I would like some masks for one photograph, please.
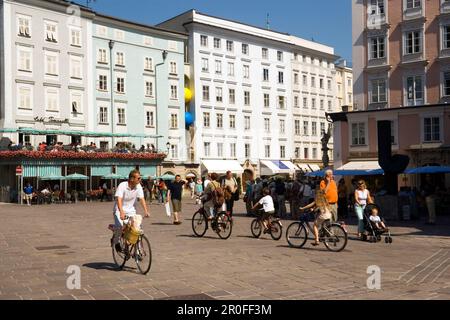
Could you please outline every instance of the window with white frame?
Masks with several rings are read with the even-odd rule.
[[[33,91],[31,86],[19,84],[18,87],[17,91],[18,99],[17,97],[18,107],[20,109],[24,109],[31,110],[32,108],[33,97],[32,96]]]
[[[316,109],[316,98],[312,98],[311,101],[311,109],[314,110]]]
[[[443,38],[443,46],[442,44],[443,49],[450,49],[450,25],[447,25],[443,26],[443,32],[442,30]]]
[[[29,38],[31,37],[31,17],[27,16],[23,16],[21,15],[17,17],[18,33],[19,36]]]
[[[147,111],[146,114],[146,126],[149,127],[154,127],[154,112],[152,111]]]
[[[306,98],[303,98],[303,108],[307,109],[308,107],[308,98],[304,97]]]
[[[284,61],[283,60],[283,52],[279,51],[277,51],[277,60],[280,62]]]
[[[234,45],[233,41],[227,40],[226,43],[227,51],[229,52],[233,52],[234,50]]]
[[[285,97],[283,96],[278,96],[278,107],[281,109],[285,109]]]
[[[264,118],[264,127],[265,133],[270,133],[270,118]]]
[[[48,52],[46,52],[45,55],[45,71],[46,75],[51,75],[55,76],[58,75],[58,58],[57,54]]]
[[[144,70],[147,71],[153,71],[153,59],[149,57],[145,57],[144,60]]]
[[[383,103],[387,102],[387,91],[386,80],[384,79],[376,79],[371,81],[372,86],[371,84],[372,89],[371,94],[371,103]]]
[[[58,41],[57,28],[57,24],[53,22],[45,22],[46,39],[45,40],[49,42],[57,43]]]
[[[171,147],[171,158],[174,159],[178,159],[178,145],[174,144],[172,144]]]
[[[209,72],[209,60],[206,58],[202,58],[201,62],[202,64],[201,63],[202,68],[202,72]]]
[[[214,38],[214,48],[217,49],[221,49],[221,39],[217,38]]]
[[[46,111],[54,111],[54,112],[59,110],[59,93],[58,89],[54,88],[49,88],[45,90],[45,99]]]
[[[330,101],[328,101],[328,111],[332,111],[332,102]]]
[[[264,93],[264,107],[268,108],[269,106],[270,108],[270,94],[266,93]]]
[[[383,36],[379,37],[374,37],[370,38],[370,59],[378,59],[385,58],[385,38],[386,37]]]
[[[242,54],[245,55],[249,55],[249,45],[247,44],[242,44]]]
[[[424,142],[437,142],[441,141],[441,134],[440,125],[441,125],[440,121],[440,117],[424,117],[423,122]]]
[[[216,102],[222,103],[223,101],[223,89],[221,87],[217,87],[216,90]]]
[[[424,103],[424,91],[423,80],[422,76],[410,76],[406,78],[406,87],[407,101],[407,105],[410,106],[423,105]]]
[[[298,73],[294,73],[294,84],[298,85],[299,83],[299,74]]]
[[[251,120],[250,116],[244,116],[244,130],[251,130]]]
[[[82,107],[83,96],[82,92],[71,92],[71,110],[73,114],[78,114],[83,113],[83,105]]]
[[[443,96],[447,96],[446,97],[450,96],[450,71],[448,71],[443,73]]]
[[[171,85],[170,88],[170,94],[171,94],[170,96],[172,100],[178,100],[178,85]]]
[[[269,69],[265,68],[263,70],[263,81],[267,81],[265,82],[269,81]]]
[[[216,126],[218,129],[222,129],[223,127],[223,114],[219,113],[216,116]]]
[[[280,158],[282,159],[286,158],[286,147],[284,146],[280,146]]]
[[[201,35],[200,38],[200,42],[202,47],[208,47],[208,37],[204,35]]]
[[[304,159],[309,159],[309,148],[304,148]]]
[[[352,145],[357,146],[366,145],[366,125],[363,121],[359,123],[353,123],[351,124],[352,132]]]
[[[271,156],[271,151],[270,153],[271,149],[271,146],[269,145],[265,145],[265,156],[266,158],[270,158]]]
[[[107,27],[99,25],[97,25],[96,32],[98,36],[102,37],[106,37],[108,32],[108,31]]]
[[[210,93],[209,86],[205,85],[203,85],[202,88],[203,101],[210,101]]]
[[[150,81],[146,81],[145,84],[145,96],[148,97],[153,97],[153,82]]]
[[[298,159],[300,158],[300,147],[296,147],[295,150],[295,158]]]
[[[303,75],[303,86],[307,86],[308,85],[307,80],[307,76],[305,75]]]
[[[296,96],[294,96],[294,107],[298,108],[299,106],[299,98],[296,94]]]
[[[370,6],[371,4],[370,11],[370,15],[384,15],[385,13],[385,8],[384,1],[386,0],[370,0]]]
[[[250,92],[248,91],[244,91],[244,105],[246,106],[250,106]]]
[[[170,64],[170,73],[173,74],[178,74],[177,69],[177,63],[173,61],[171,61]]]
[[[220,158],[224,157],[223,156],[223,143],[217,143],[217,156]]]
[[[100,107],[99,110],[99,123],[102,124],[107,124],[108,122],[108,108],[106,107]]]
[[[406,9],[411,9],[420,8],[422,6],[421,1],[422,0],[406,0]]]
[[[294,122],[294,129],[295,135],[299,136],[301,135],[300,120],[297,120],[297,118]]]
[[[326,128],[325,123],[321,122],[320,125],[320,134],[323,135],[327,132],[326,131],[325,126]]]
[[[125,78],[123,77],[117,77],[116,80],[116,92],[122,94],[126,93],[125,92]]]
[[[116,66],[125,66],[124,57],[124,53],[122,52],[116,52]]]
[[[321,78],[319,80],[319,85],[320,89],[324,89],[324,80],[325,79]]]
[[[231,158],[235,158],[236,156],[236,143],[230,143],[230,156]]]
[[[410,31],[405,33],[404,36],[404,53],[405,55],[410,54],[416,54],[422,52],[422,33],[419,29],[415,31]]]
[[[278,73],[278,82],[279,84],[283,84],[284,82],[284,72],[280,71]]]
[[[303,124],[303,134],[304,136],[308,136],[309,134],[309,123],[308,121],[304,121]]]
[[[204,155],[205,157],[209,157],[211,153],[210,152],[210,142],[204,142]]]
[[[204,113],[203,114],[203,127],[206,128],[210,128],[210,113],[206,112]]]
[[[232,76],[232,78],[235,74],[235,72],[234,63],[230,62],[228,62],[228,76]]]
[[[312,159],[317,159],[318,155],[317,150],[317,148],[312,148]]]
[[[223,74],[222,73],[222,62],[220,60],[216,60],[215,63],[215,73],[219,75]]]
[[[235,89],[229,89],[229,104],[235,104]]]
[[[312,130],[311,132],[312,136],[317,136],[317,122],[314,121],[310,124],[312,124]]]
[[[120,125],[124,125],[126,124],[125,109],[126,108],[119,108],[117,109],[118,119],[118,124]]]
[[[108,62],[107,57],[107,53],[106,49],[100,48],[99,50],[98,48],[97,61],[98,63],[107,64]]]
[[[320,110],[324,110],[324,100],[321,99],[320,102]]]
[[[107,76],[105,75],[99,75],[98,85],[98,90],[101,91],[107,91],[108,89],[108,83]]]
[[[251,145],[247,143],[244,146],[245,158],[247,159],[251,157]]]
[[[262,59],[266,59],[267,61],[268,57],[268,48],[262,48]]]
[[[174,113],[172,113],[170,117],[170,128],[173,129],[178,129],[178,114]]]
[[[331,80],[328,80],[328,86],[327,84],[328,90],[332,91],[330,90],[332,90],[332,84]]]
[[[250,77],[250,66],[248,65],[244,65],[243,68],[243,75],[244,79],[249,79]]]
[[[315,81],[315,77],[311,77],[311,87],[314,88],[316,87]]]
[[[83,78],[82,71],[82,62],[80,58],[76,57],[72,57],[70,61],[70,68],[71,72],[70,75],[72,79],[76,79],[80,80]]]
[[[32,53],[31,49],[27,48],[23,48],[19,47],[18,50],[18,70],[21,71],[32,72]]]
[[[235,129],[236,127],[236,116],[234,115],[229,115],[229,125],[230,129]]]
[[[123,41],[125,38],[125,32],[121,30],[116,30],[115,29],[114,34],[115,39],[120,40],[118,41]]]
[[[279,128],[280,134],[285,134],[285,121],[284,119],[280,119],[279,122]]]
[[[81,37],[82,37],[80,29],[76,29],[72,28],[70,30],[70,40],[71,46],[81,47],[82,45],[82,41]]]

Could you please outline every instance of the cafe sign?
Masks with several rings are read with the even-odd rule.
[[[38,122],[50,124],[69,124],[69,119],[59,119],[52,117],[36,117],[34,118],[35,122]]]

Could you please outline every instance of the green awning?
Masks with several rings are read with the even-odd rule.
[[[135,170],[137,168],[134,166],[117,166],[116,173],[121,176],[123,177],[127,177],[124,179],[128,179],[128,177],[131,171]]]
[[[75,173],[76,174],[69,175],[65,177],[66,180],[71,181],[84,180],[88,180],[89,178],[87,176]]]
[[[112,173],[112,166],[92,166],[91,169],[91,176],[96,177],[102,177],[108,175]]]
[[[143,179],[149,179],[149,177],[155,178],[156,176],[156,167],[154,166],[140,166],[139,170]]]
[[[41,177],[57,176],[61,176],[61,166],[50,166],[52,165],[44,166],[32,166],[26,165],[24,166],[23,167],[23,177],[26,178],[37,177],[41,179],[43,178]]]
[[[123,180],[128,179],[128,177],[124,177],[120,175],[113,173],[111,173],[102,177],[103,179],[112,180]]]
[[[65,180],[65,177],[63,176],[54,175],[51,175],[47,176],[39,177],[39,180],[50,181]]]
[[[24,178],[28,178],[37,177],[38,175],[38,167],[36,166],[23,166],[23,176]]]
[[[12,129],[6,128],[4,129],[0,129],[0,133],[21,133],[31,135],[56,135],[79,136],[89,137],[93,138],[98,137],[102,137],[109,138],[107,137],[128,138],[130,137],[135,138],[162,138],[163,136],[150,135],[146,134],[109,133],[96,132],[84,131],[72,131],[64,130],[66,131],[54,130],[39,130],[32,128],[28,128]]]

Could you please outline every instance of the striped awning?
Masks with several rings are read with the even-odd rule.
[[[24,166],[23,169],[23,178],[40,177],[57,176],[61,176],[62,170],[61,166]]]
[[[112,173],[112,166],[92,166],[91,169],[91,176],[96,177],[101,177],[106,176]]]

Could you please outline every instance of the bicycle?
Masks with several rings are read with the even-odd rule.
[[[271,236],[273,240],[277,241],[281,239],[283,233],[281,220],[270,215],[267,223],[268,227],[267,231]],[[264,215],[263,210],[259,210],[256,214],[257,218],[252,221],[251,225],[251,229],[252,235],[256,238],[260,238],[263,228],[264,230],[263,219]]]
[[[224,212],[219,213],[215,212],[215,216],[211,221],[211,227],[214,232],[216,232],[221,239],[226,240],[231,236],[233,223],[232,219],[229,215]],[[206,233],[209,227],[208,220],[209,222],[209,216],[203,206],[192,216],[192,227],[194,234],[198,237],[203,237]]]
[[[326,220],[319,229],[319,242],[323,243],[328,250],[334,252],[340,252],[345,249],[348,241],[348,234],[341,224],[331,223],[331,220]],[[286,236],[287,241],[290,247],[301,248],[305,245],[308,239],[314,240],[314,233],[313,228],[310,223],[309,214],[303,214],[299,221],[291,224],[287,229]]]
[[[150,243],[142,230],[136,233],[132,230],[130,225],[124,223],[125,228],[123,230],[119,240],[119,243],[122,250],[118,252],[113,244],[112,238],[111,242],[113,259],[119,270],[123,270],[126,262],[132,258],[134,259],[138,269],[141,274],[146,275],[150,270],[152,262],[152,253]],[[110,225],[109,229],[114,232],[114,225]],[[127,216],[125,221],[129,219]]]

